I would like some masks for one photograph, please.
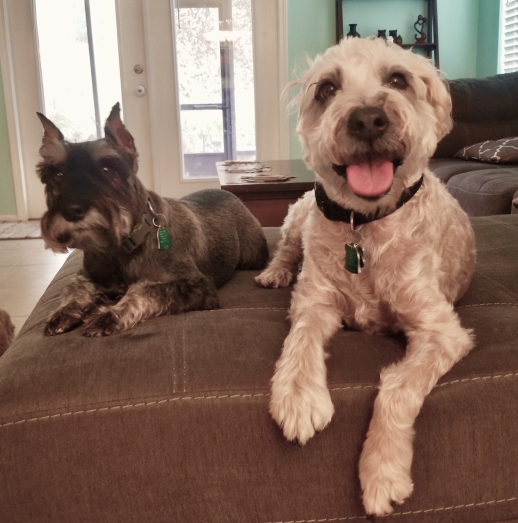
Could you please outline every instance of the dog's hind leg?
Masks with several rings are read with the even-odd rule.
[[[84,336],[105,336],[131,329],[138,323],[149,318],[170,314],[176,314],[196,310],[207,310],[219,308],[219,303],[215,286],[203,275],[194,273],[188,277],[179,277],[171,281],[163,283],[159,282],[141,281],[130,286],[126,293],[116,305],[99,306],[87,321],[83,332]]]
[[[45,335],[57,335],[68,331],[74,328],[82,322],[87,314],[100,302],[106,301],[106,297],[100,288],[93,283],[88,277],[83,274],[79,273],[76,277],[63,291],[59,308],[51,317],[47,323],[45,329]]]
[[[413,313],[400,318],[405,324],[404,330],[409,340],[405,357],[399,362],[382,370],[379,392],[375,402],[373,415],[360,460],[359,471],[365,509],[370,514],[381,515],[393,512],[392,502],[401,503],[412,493],[413,485],[410,474],[413,452],[414,423],[426,396],[446,372],[472,349],[473,343],[471,332],[462,328],[458,317],[449,303],[437,296],[426,304],[424,299],[412,306]]]
[[[302,239],[302,230],[307,212],[307,207],[312,201],[305,196],[290,206],[288,214],[281,229],[281,233],[282,237],[277,250],[272,260],[266,269],[254,279],[260,286],[270,288],[278,288],[285,287],[291,284],[297,272],[299,263],[302,259],[303,252]],[[314,195],[310,192],[306,194]]]
[[[265,267],[269,257],[268,245],[261,228],[258,230],[250,230],[247,235],[239,235],[239,260],[236,269],[239,270],[259,270]]]

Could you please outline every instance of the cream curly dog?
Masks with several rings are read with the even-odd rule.
[[[392,502],[402,503],[414,490],[410,472],[413,452],[414,422],[428,393],[448,370],[474,347],[472,334],[461,326],[453,305],[468,287],[475,264],[474,236],[467,215],[427,166],[438,142],[451,128],[451,101],[447,90],[436,69],[425,58],[379,39],[348,39],[317,57],[298,83],[302,87],[294,102],[299,106],[298,132],[305,152],[305,162],[316,173],[316,188],[291,207],[284,224],[279,249],[268,268],[255,279],[261,286],[277,288],[291,284],[302,258],[304,262],[293,291],[290,313],[292,325],[273,376],[270,411],[288,439],[304,444],[331,421],[334,409],[326,383],[325,344],[342,325],[372,333],[386,334],[403,331],[408,341],[406,354],[399,362],[383,369],[374,411],[358,467],[366,513],[380,515],[393,512]]]

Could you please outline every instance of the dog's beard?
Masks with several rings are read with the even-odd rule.
[[[91,208],[82,220],[72,222],[67,220],[60,214],[45,213],[41,223],[42,236],[49,248],[55,252],[66,252],[70,249],[78,249],[86,251],[94,251],[105,252],[114,247],[120,247],[123,237],[131,232],[132,220],[131,214],[125,208],[115,209],[110,213],[101,212],[95,208]]]

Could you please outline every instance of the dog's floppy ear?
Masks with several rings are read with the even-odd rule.
[[[66,152],[64,144],[64,136],[54,123],[41,113],[37,112],[37,114],[44,128],[44,133],[42,141],[42,145],[39,151],[42,158],[49,163],[59,163],[64,160],[66,156]]]
[[[440,140],[451,131],[453,123],[451,115],[452,109],[451,99],[446,81],[441,78],[439,71],[434,68],[435,74],[422,75],[421,78],[425,85],[427,90],[427,99],[429,104],[434,108],[438,123],[436,130],[437,139]]]
[[[134,139],[123,123],[120,117],[120,105],[118,101],[113,107],[109,116],[106,121],[105,128],[105,137],[112,140],[120,147],[134,157],[137,155]]]

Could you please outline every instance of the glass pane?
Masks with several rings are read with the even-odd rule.
[[[216,161],[223,161],[225,158],[224,154],[223,133],[223,116],[221,110],[182,110],[181,115],[182,137],[182,146],[184,157],[184,169],[186,178],[204,177],[208,171],[210,172]]]
[[[178,13],[177,42],[177,53],[178,77],[180,104],[196,104],[221,103],[222,98],[221,91],[220,53],[218,32],[219,22],[218,8],[180,8]]]
[[[44,112],[60,129],[67,139],[78,141],[94,139],[103,136],[104,122],[111,108],[117,101],[121,101],[121,94],[115,10],[115,0],[35,0],[39,53],[44,101]],[[90,14],[91,26],[91,39],[88,33],[87,10]]]
[[[233,0],[232,5],[234,34],[236,35],[233,40],[234,48],[234,86],[236,110],[236,142],[237,152],[235,160],[255,160],[255,109],[253,63],[252,17],[250,0]]]
[[[92,25],[92,32],[99,108],[102,130],[113,105],[118,102],[122,103],[118,40],[115,0],[89,0]]]
[[[184,154],[189,154],[212,153],[217,152],[221,153],[224,151],[223,142],[223,129],[222,112],[213,110],[186,110],[182,112],[182,144]]]
[[[175,11],[176,43],[175,47],[177,62],[180,106],[182,117],[182,144],[184,156],[184,178],[203,177],[217,177],[215,162],[230,159],[255,159],[255,116],[253,62],[251,0],[178,0]]]

